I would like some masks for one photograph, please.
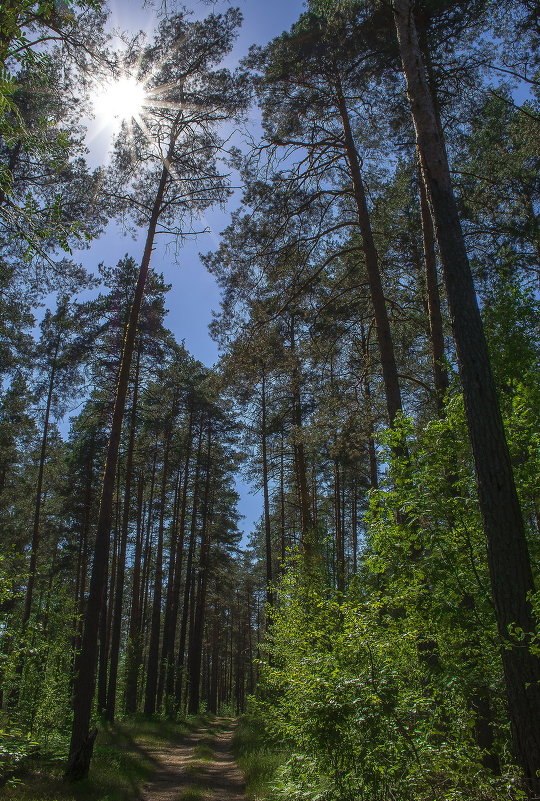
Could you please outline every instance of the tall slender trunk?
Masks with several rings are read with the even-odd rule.
[[[421,163],[433,216],[446,287],[478,484],[479,502],[487,541],[488,561],[498,629],[502,644],[502,659],[515,753],[524,772],[530,797],[540,794],[540,709],[540,661],[527,647],[528,640],[518,641],[509,633],[515,625],[526,633],[533,631],[535,622],[527,599],[534,586],[523,521],[514,482],[509,454],[480,314],[452,185],[444,140],[439,127],[425,72],[411,0],[394,0],[394,14],[402,61]]]
[[[83,516],[81,530],[81,534],[78,545],[77,557],[76,580],[74,594],[74,609],[77,610],[74,620],[73,629],[73,650],[74,654],[78,650],[81,632],[81,616],[84,610],[84,604],[87,564],[88,537],[90,526],[91,508],[94,471],[94,454],[92,452],[89,458],[85,478],[85,495]]]
[[[182,482],[182,494],[177,528],[173,577],[169,603],[167,610],[169,614],[165,621],[164,630],[164,643],[162,657],[166,674],[165,689],[167,712],[172,713],[172,701],[174,693],[174,650],[179,608],[185,533],[189,472],[192,450],[193,411],[190,406],[189,422],[186,445],[186,450]]]
[[[445,365],[445,353],[443,323],[438,282],[433,224],[424,181],[422,174],[419,175],[419,191],[426,285],[434,381],[437,409],[440,415],[443,411],[444,398],[448,390],[449,384],[448,372]]]
[[[292,411],[293,433],[293,448],[300,512],[301,541],[304,552],[308,560],[313,558],[315,544],[315,536],[307,474],[307,465],[302,434],[303,420],[300,382],[301,380],[298,356],[296,352],[295,319],[291,314],[290,327],[290,348],[293,360],[291,378]]]
[[[160,512],[159,516],[154,587],[152,607],[150,637],[147,667],[147,678],[145,692],[144,715],[153,715],[156,710],[156,698],[158,678],[160,633],[161,627],[161,613],[163,570],[163,554],[164,520],[168,474],[170,446],[172,431],[172,421],[172,417],[166,433],[162,473],[161,486]]]
[[[183,599],[183,604],[180,629],[175,687],[174,693],[178,707],[182,705],[182,690],[184,675],[185,653],[190,606],[193,568],[193,558],[195,550],[197,518],[199,498],[198,485],[204,428],[201,420],[198,440],[195,475],[193,485],[193,500],[189,543],[186,564],[186,570]]]
[[[402,408],[401,396],[392,335],[384,295],[379,265],[379,259],[373,236],[365,190],[362,177],[359,158],[352,131],[349,114],[339,77],[336,81],[336,91],[337,103],[342,123],[346,156],[352,180],[354,197],[361,236],[370,292],[370,296],[375,318],[375,324],[385,391],[387,409],[389,422],[392,426],[396,415]]]
[[[352,538],[353,575],[356,575],[358,568],[358,504],[357,483],[356,476],[352,483],[352,501],[351,516]]]
[[[363,383],[364,394],[367,410],[368,434],[368,449],[370,480],[370,488],[377,489],[379,485],[378,478],[378,467],[375,443],[375,436],[371,397],[371,387],[369,378],[370,374],[370,366],[369,349],[364,326],[362,323],[361,328],[361,345],[365,367]]]
[[[206,472],[202,511],[202,520],[199,565],[197,576],[197,590],[193,605],[194,613],[192,631],[189,644],[188,661],[188,680],[189,684],[188,703],[188,714],[197,714],[199,710],[200,700],[201,666],[203,640],[206,612],[206,597],[210,559],[211,527],[211,503],[210,492],[212,471],[211,466],[211,447],[212,425],[209,419],[207,434]]]
[[[90,719],[95,686],[98,632],[102,600],[106,580],[116,469],[133,352],[146,281],[148,273],[158,219],[161,211],[165,189],[169,177],[168,166],[171,155],[171,149],[163,167],[150,218],[143,256],[125,334],[106,458],[96,536],[92,573],[80,653],[77,661],[73,700],[73,721],[66,774],[68,780],[79,780],[87,777],[93,750],[95,733],[90,734]]]
[[[172,597],[174,576],[176,567],[177,545],[178,538],[181,536],[178,527],[178,522],[180,499],[180,487],[182,470],[180,466],[176,472],[176,476],[174,484],[174,493],[172,519],[169,527],[170,531],[167,567],[167,585],[165,597],[161,651],[158,669],[158,678],[156,696],[156,706],[159,710],[163,703],[165,688],[166,672],[168,656],[171,652],[170,642]]]
[[[141,345],[138,347],[133,388],[133,396],[128,446],[126,458],[125,485],[122,515],[121,531],[117,564],[117,571],[114,602],[109,662],[109,679],[107,693],[106,716],[109,721],[113,721],[115,716],[117,680],[121,633],[123,599],[125,578],[125,570],[127,543],[131,505],[131,496],[134,448],[135,442]]]
[[[287,548],[286,541],[286,521],[285,498],[285,479],[284,458],[285,436],[284,438],[283,424],[281,430],[280,455],[280,523],[281,557],[281,569],[283,570],[285,565]]]
[[[211,655],[208,702],[208,709],[210,713],[217,714],[218,710],[218,697],[219,665],[220,641],[219,620],[220,610],[217,605],[214,609],[214,615],[213,620],[210,651]]]
[[[25,629],[31,615],[33,594],[35,583],[38,553],[41,539],[40,524],[43,489],[43,481],[46,456],[52,399],[57,368],[57,361],[60,344],[60,337],[58,337],[55,344],[49,379],[46,406],[39,461],[34,512],[29,570],[22,621],[22,628]]]
[[[138,480],[137,503],[137,526],[132,581],[132,587],[126,658],[125,685],[125,710],[128,715],[136,713],[137,705],[137,689],[139,668],[142,661],[141,626],[141,608],[140,603],[142,560],[144,529],[144,476],[141,475]]]
[[[262,457],[263,485],[263,495],[265,542],[266,582],[266,598],[269,606],[273,606],[273,599],[272,584],[273,580],[272,557],[272,546],[269,497],[268,476],[267,435],[266,385],[266,370],[263,364],[261,378],[261,435]]]
[[[338,459],[334,459],[334,510],[335,542],[336,584],[338,592],[343,592],[345,584],[345,553],[344,534],[342,522],[341,491],[341,473]]]

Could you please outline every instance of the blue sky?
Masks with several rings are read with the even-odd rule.
[[[207,214],[206,223],[210,230],[210,234],[204,234],[176,251],[174,244],[161,241],[153,254],[152,268],[164,274],[165,280],[173,286],[167,297],[168,314],[166,324],[194,356],[210,367],[218,358],[217,348],[207,332],[213,311],[219,309],[220,293],[213,277],[206,272],[198,257],[199,252],[206,252],[216,247],[220,232],[228,223],[228,214],[218,209]],[[192,10],[197,17],[202,17],[213,11],[220,11],[231,5],[239,7],[244,17],[244,23],[234,50],[227,62],[231,68],[246,53],[251,44],[263,44],[290,27],[304,9],[303,0],[239,0],[235,3],[187,1],[183,4]],[[135,239],[130,235],[125,236],[117,225],[111,225],[103,236],[87,250],[75,255],[76,259],[81,261],[91,270],[99,263],[114,264],[127,253],[138,260],[142,254],[144,231]],[[111,0],[111,27],[134,31],[141,29],[151,35],[155,21],[155,10],[140,0]],[[248,535],[262,511],[262,495],[253,493],[251,486],[239,477],[236,484],[241,497],[239,511],[246,517],[239,525]],[[98,136],[91,124],[88,140],[90,162],[94,164],[104,163],[110,142],[110,131]],[[167,10],[172,11],[175,5],[167,2]],[[230,205],[231,211],[237,201],[233,198]],[[256,110],[251,115],[256,126]]]

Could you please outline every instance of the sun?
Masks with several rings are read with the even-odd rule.
[[[139,118],[146,101],[146,92],[143,84],[131,75],[99,85],[94,91],[92,101],[95,116],[105,124],[118,125],[125,121]]]

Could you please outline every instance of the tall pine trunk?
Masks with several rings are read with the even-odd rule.
[[[189,475],[189,468],[191,457],[192,445],[193,410],[190,408],[189,420],[182,483],[182,491],[176,535],[174,563],[174,568],[169,601],[164,627],[164,636],[162,656],[165,673],[165,692],[166,710],[168,714],[172,714],[173,710],[174,682],[175,675],[174,670],[175,664],[174,651],[179,609],[184,545]]]
[[[125,711],[129,716],[137,711],[137,694],[139,669],[142,661],[141,609],[140,598],[141,592],[144,527],[144,476],[141,475],[138,480],[137,503],[137,527],[133,569],[132,576],[132,586],[128,633],[128,640],[126,654],[125,685]]]
[[[201,671],[203,640],[206,612],[206,598],[208,578],[210,563],[210,532],[211,500],[210,496],[211,476],[211,438],[212,430],[211,423],[209,419],[207,434],[206,474],[202,510],[202,520],[199,564],[196,585],[197,589],[196,596],[192,601],[194,614],[189,646],[188,659],[188,714],[197,714],[199,710],[200,700]]]
[[[426,189],[422,175],[419,176],[419,192],[424,258],[424,263],[432,356],[433,372],[437,409],[440,415],[443,411],[444,399],[449,387],[449,378],[445,362],[445,353],[443,323],[438,282],[433,224]]]
[[[158,526],[158,536],[153,596],[152,603],[151,625],[147,669],[147,678],[145,692],[144,715],[153,715],[156,711],[156,703],[159,665],[159,650],[161,626],[162,585],[163,579],[163,555],[164,521],[168,473],[172,420],[174,416],[174,408],[166,435],[162,472],[161,487],[160,510]]]
[[[270,514],[268,470],[267,439],[267,419],[266,396],[266,369],[263,363],[262,367],[261,384],[261,434],[263,485],[263,505],[265,540],[266,584],[266,599],[269,606],[273,606],[273,599],[272,584],[273,580],[272,551],[272,546]]]
[[[133,395],[128,446],[126,459],[125,484],[117,568],[113,613],[109,662],[109,676],[107,692],[106,714],[107,720],[113,721],[115,716],[117,680],[121,633],[127,541],[131,506],[131,495],[137,409],[140,357],[141,349],[139,344],[134,378]]]
[[[540,794],[540,778],[536,775],[540,768],[540,662],[527,647],[528,638],[519,642],[511,633],[512,627],[517,626],[527,633],[534,629],[534,621],[527,597],[534,587],[522,516],[515,487],[505,433],[471,272],[451,181],[446,151],[426,77],[411,0],[394,0],[394,13],[402,61],[421,163],[433,216],[446,287],[478,484],[479,500],[487,542],[488,559],[497,623],[502,645],[502,658],[515,753],[524,772],[530,797]]]
[[[395,417],[402,407],[400,388],[391,330],[382,283],[378,256],[372,231],[366,195],[360,165],[360,161],[353,136],[348,109],[340,81],[336,78],[336,87],[337,103],[342,122],[345,151],[351,177],[358,221],[361,234],[372,307],[375,319],[375,326],[384,385],[389,425],[393,425]]]
[[[30,620],[37,565],[37,558],[41,537],[40,524],[43,493],[43,483],[48,437],[52,399],[57,366],[57,361],[60,344],[59,336],[56,341],[49,379],[47,398],[39,461],[33,524],[31,544],[30,561],[22,622],[23,631]]]
[[[150,218],[143,256],[125,334],[109,440],[107,450],[96,535],[93,565],[88,599],[84,617],[84,627],[80,651],[77,661],[73,700],[73,720],[66,776],[67,780],[79,780],[87,777],[92,756],[95,733],[90,734],[90,724],[96,676],[97,647],[99,623],[103,596],[106,583],[117,462],[132,359],[138,324],[158,220],[160,214],[169,173],[167,159],[163,167]]]
[[[186,570],[179,640],[176,678],[175,683],[175,694],[177,709],[182,707],[182,692],[185,664],[185,653],[189,619],[190,605],[193,601],[191,589],[192,589],[193,560],[196,542],[196,531],[199,497],[198,487],[204,428],[201,420],[197,449],[195,475],[193,485],[193,497],[190,534],[186,564]]]

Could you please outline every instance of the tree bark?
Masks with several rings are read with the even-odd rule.
[[[31,615],[33,594],[37,565],[37,557],[41,538],[40,533],[40,524],[43,488],[43,481],[49,429],[50,415],[57,365],[57,361],[60,344],[59,336],[56,341],[49,380],[44,423],[41,445],[37,481],[32,534],[30,560],[22,621],[22,630],[26,628]]]
[[[193,558],[195,550],[196,530],[199,497],[198,486],[202,445],[204,429],[201,421],[197,447],[196,466],[193,487],[193,500],[189,543],[186,564],[186,570],[183,599],[183,604],[179,640],[175,694],[177,708],[182,706],[182,688],[184,676],[185,653],[190,605],[193,601],[191,592],[193,567]]]
[[[378,255],[374,241],[360,165],[360,161],[354,140],[348,111],[340,80],[336,79],[337,104],[342,123],[346,156],[352,180],[354,197],[361,236],[370,292],[370,297],[374,312],[376,332],[384,384],[388,417],[391,427],[397,414],[402,408],[401,396],[393,342],[381,278]]]
[[[295,320],[291,315],[290,326],[290,348],[293,360],[291,378],[293,437],[292,436],[295,470],[296,474],[300,515],[301,541],[307,559],[312,560],[315,550],[315,536],[308,483],[306,458],[302,434],[303,423],[299,360],[296,351]]]
[[[419,179],[419,192],[424,258],[427,298],[434,383],[437,409],[440,416],[443,412],[444,399],[449,387],[449,378],[445,363],[445,353],[443,323],[438,282],[433,224],[425,184],[421,173]]]
[[[172,421],[175,412],[174,407],[166,434],[163,463],[161,485],[160,512],[159,516],[154,585],[152,604],[151,625],[147,667],[147,678],[145,692],[144,715],[153,715],[156,711],[156,700],[159,663],[159,650],[161,626],[161,613],[163,570],[163,554],[164,522],[171,434]]]
[[[92,574],[85,616],[81,648],[77,662],[73,701],[73,720],[67,767],[65,777],[69,780],[81,779],[88,775],[93,748],[89,736],[92,703],[95,687],[98,632],[103,594],[107,576],[107,568],[117,462],[132,359],[138,323],[154,242],[155,233],[169,174],[168,165],[169,155],[163,167],[149,223],[144,251],[133,301],[125,333],[110,434],[107,450],[96,536]]]
[[[203,640],[206,612],[206,597],[210,559],[210,534],[211,500],[210,496],[211,478],[211,441],[212,429],[211,420],[209,420],[207,434],[206,474],[202,510],[202,521],[199,566],[197,577],[197,587],[196,598],[192,600],[194,613],[192,632],[189,643],[188,662],[188,714],[198,714],[200,701],[201,668]]]
[[[445,144],[438,126],[420,49],[411,0],[394,0],[394,14],[402,61],[424,179],[428,192],[444,274],[478,485],[479,501],[487,542],[488,560],[498,629],[502,645],[502,658],[515,753],[524,773],[528,792],[531,798],[540,794],[540,780],[536,774],[540,769],[540,660],[529,651],[527,633],[534,630],[534,620],[527,598],[534,586],[523,521],[514,482],[508,449],[480,314],[450,176]],[[525,631],[525,638],[520,640],[511,634],[514,625]]]
[[[114,721],[115,714],[117,681],[120,645],[125,573],[126,554],[131,502],[131,492],[136,425],[140,360],[141,348],[139,344],[135,369],[129,439],[126,460],[124,497],[116,579],[109,662],[109,678],[107,692],[106,717],[108,721]]]
[[[169,714],[173,713],[172,702],[174,691],[174,648],[178,619],[185,532],[189,470],[192,448],[193,409],[190,407],[189,421],[182,484],[182,493],[176,537],[174,564],[174,570],[169,603],[165,620],[163,650],[162,656],[165,673],[165,689],[166,709]]]
[[[263,364],[261,379],[261,435],[262,457],[264,513],[265,547],[266,575],[266,599],[269,606],[273,606],[273,599],[272,584],[273,580],[272,557],[272,540],[271,535],[270,512],[268,477],[267,438],[266,385],[266,371]]]

